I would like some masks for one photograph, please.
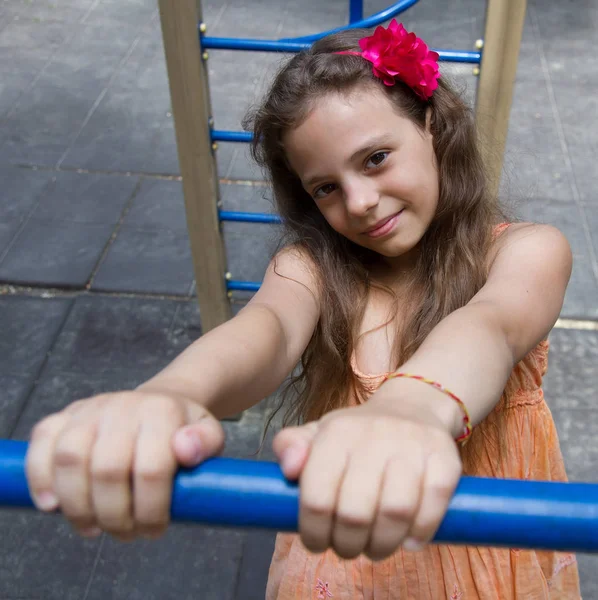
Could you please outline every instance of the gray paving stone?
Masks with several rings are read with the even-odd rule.
[[[223,227],[228,269],[234,280],[255,281],[262,279],[268,264],[275,251],[277,242],[276,233],[277,225],[249,223],[224,222]]]
[[[7,251],[9,246],[13,241],[22,225],[23,221],[22,218],[15,217],[5,219],[3,222],[0,222],[0,256]]]
[[[81,223],[98,223],[114,225],[119,221],[123,210],[133,193],[138,182],[138,177],[131,177],[116,175],[68,172],[61,171],[54,174],[54,186],[44,195],[32,215],[37,219],[74,222]]]
[[[0,330],[2,334],[0,338],[0,374],[5,375],[17,375],[36,376],[59,331],[71,307],[72,300],[60,298],[31,298],[16,296],[2,296],[0,300]]]
[[[596,555],[582,554],[578,554],[577,556],[580,578],[580,582],[582,598],[591,600],[598,597],[598,581],[596,575],[596,571],[598,567],[598,561]]]
[[[598,482],[598,448],[594,442],[598,431],[598,416],[595,410],[581,409],[569,410],[552,410],[557,429],[568,475],[571,481],[586,482]]]
[[[243,546],[244,532],[229,530],[215,530],[189,525],[172,527],[160,541],[139,541],[124,545],[106,538],[86,596],[90,600],[110,598],[116,600],[158,600],[175,597],[182,600],[194,600],[198,598],[209,600],[232,600]]]
[[[273,553],[276,534],[268,531],[251,531],[246,535],[237,588],[234,600],[263,600],[268,577],[268,573],[271,559]]]
[[[139,39],[131,40],[131,52],[115,74],[110,86],[95,110],[67,153],[63,164],[72,167],[141,172],[147,171],[147,165],[150,161],[163,173],[165,165],[157,165],[154,156],[156,152],[160,155],[172,154],[171,161],[177,157],[172,144],[172,119],[170,115],[170,100],[160,32],[156,21],[152,20],[135,32]]]
[[[44,24],[57,21],[61,23],[75,24],[85,18],[85,17],[94,4],[94,0],[66,0],[60,3],[60,8],[54,0],[39,0],[36,2],[8,2],[5,9],[9,15],[23,19],[31,19]]]
[[[222,210],[231,211],[275,213],[272,197],[271,187],[262,185],[228,184],[224,183],[220,185],[220,198],[222,202]]]
[[[549,365],[543,387],[546,399],[551,409],[556,410],[593,409],[598,387],[598,332],[594,331],[555,329],[551,333],[549,338],[551,346],[549,357]]]
[[[188,295],[194,275],[188,236],[186,232],[173,232],[165,230],[139,230],[130,226],[123,225],[109,249],[92,283],[92,289],[100,291],[137,292]]]
[[[82,295],[77,298],[49,357],[48,367],[56,372],[68,372],[88,375],[111,371],[158,371],[165,366],[169,359],[169,342],[174,314],[178,305],[177,301],[152,299]]]
[[[59,516],[38,514],[32,511],[5,510],[0,510],[0,529],[2,533],[2,542],[0,546],[0,597],[10,599],[79,600],[84,597],[88,581],[95,564],[101,540],[86,540],[75,534],[69,524]]]
[[[21,99],[0,135],[0,156],[5,155],[11,163],[23,163],[53,166],[58,163],[76,137],[80,128],[85,122],[88,114],[134,39],[134,34],[129,27],[116,26],[111,29],[111,44],[105,45],[105,28],[97,26],[83,26],[76,31],[51,58],[48,65],[40,74],[34,84]]]
[[[34,285],[81,287],[87,282],[104,249],[110,238],[113,228],[111,224],[97,223],[78,223],[66,221],[56,221],[32,218],[27,223],[5,253],[0,258],[0,281]]]
[[[0,223],[15,217],[26,217],[40,201],[54,186],[54,173],[47,171],[41,171],[29,169],[24,169],[2,165],[0,169],[0,179],[2,183],[2,192],[0,196]]]
[[[124,221],[127,225],[143,230],[166,230],[187,233],[187,226],[182,186],[182,182],[175,180],[166,180],[145,178],[142,182],[141,186],[133,201]]]
[[[3,392],[0,396],[0,438],[10,438],[12,433],[33,383],[34,375],[6,375],[0,374],[0,388]]]
[[[590,233],[590,237],[591,237],[595,255],[598,255],[598,208],[591,205],[585,205],[585,214],[588,221]]]

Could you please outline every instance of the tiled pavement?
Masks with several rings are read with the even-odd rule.
[[[158,17],[154,0],[0,0],[0,389],[0,437],[26,438],[33,422],[73,400],[101,391],[131,387],[154,373],[200,334]],[[598,72],[593,49],[598,40],[598,7],[594,0],[530,0],[510,128],[503,195],[521,216],[558,225],[570,238],[576,263],[562,316],[587,322],[598,318],[598,172],[594,167],[598,154]],[[270,533],[174,526],[160,542],[119,545],[105,537],[92,542],[76,538],[61,519],[0,510],[0,599],[246,599],[261,598],[272,544]],[[558,426],[570,478],[598,482],[598,413],[595,409],[598,356],[598,330],[573,323],[573,329],[556,329],[551,336],[552,354],[545,389]],[[306,34],[345,22],[348,1],[209,0],[203,3],[210,34],[270,38]],[[240,119],[280,59],[274,55],[212,52],[209,61],[216,127],[238,129]],[[422,0],[405,15],[403,21],[436,47],[470,48],[483,31],[484,3],[477,0]],[[224,208],[269,211],[268,189],[246,183],[261,177],[248,160],[245,147],[221,143],[218,160],[222,192]],[[267,226],[226,223],[225,234],[230,272],[238,279],[260,279],[275,242],[275,230]],[[254,457],[261,436],[266,402],[227,425],[229,456]],[[584,600],[598,599],[597,559],[580,555]],[[476,82],[466,66],[450,69],[471,99]],[[366,1],[367,14],[389,4],[389,0]],[[267,446],[259,458],[272,458]]]

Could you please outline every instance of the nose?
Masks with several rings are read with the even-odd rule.
[[[356,217],[360,217],[364,216],[379,203],[379,193],[374,181],[370,178],[359,178],[347,183],[344,190],[344,194],[346,209],[349,214]]]

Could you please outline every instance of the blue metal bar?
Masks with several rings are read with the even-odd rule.
[[[298,42],[267,40],[261,40],[241,38],[228,38],[204,37],[201,44],[206,48],[272,52],[298,52],[311,46],[311,42]],[[440,60],[446,62],[478,63],[482,60],[480,51],[464,51],[456,50],[434,49],[440,56]]]
[[[322,38],[330,34],[350,28],[370,28],[379,25],[392,18],[404,12],[420,0],[401,0],[367,18],[350,23],[350,25],[337,28],[311,35],[297,38],[286,38],[280,41],[312,42]]]
[[[586,552],[598,552],[598,484],[560,483],[462,477],[442,523],[434,539],[435,543],[444,543]],[[171,509],[172,520],[235,527],[258,527],[284,531],[297,531],[299,494],[298,485],[286,481],[276,463],[222,458],[214,458],[193,469],[182,469],[175,475]],[[27,442],[0,440],[0,507],[33,507],[26,480],[24,465]]]
[[[351,24],[356,23],[363,20],[363,0],[349,0],[349,23]]]
[[[265,213],[258,213],[235,211],[219,211],[219,217],[221,221],[243,222],[262,223],[271,223],[278,224],[282,222],[280,217],[277,215]]]
[[[222,130],[211,130],[211,141],[232,142],[244,142],[248,143],[254,138],[251,132],[236,131]]]
[[[201,44],[203,49],[223,49],[271,52],[299,52],[310,47],[312,43],[306,42],[298,42],[239,38],[211,37],[201,37]]]
[[[229,280],[226,282],[228,291],[246,291],[257,292],[261,286],[261,282],[251,282],[235,280]]]

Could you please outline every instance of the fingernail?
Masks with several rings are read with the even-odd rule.
[[[58,506],[58,499],[53,493],[48,491],[44,491],[35,496],[34,500],[39,509],[44,511],[48,511],[55,510]]]
[[[412,538],[407,538],[403,543],[403,547],[405,550],[413,552],[420,551],[424,548],[425,544],[419,540]]]
[[[99,527],[91,526],[93,527],[85,528],[80,530],[80,534],[85,537],[95,538],[101,535],[102,531]]]
[[[201,442],[199,436],[196,431],[190,429],[185,430],[185,435],[191,448],[192,456],[192,460],[197,461],[201,460]]]

